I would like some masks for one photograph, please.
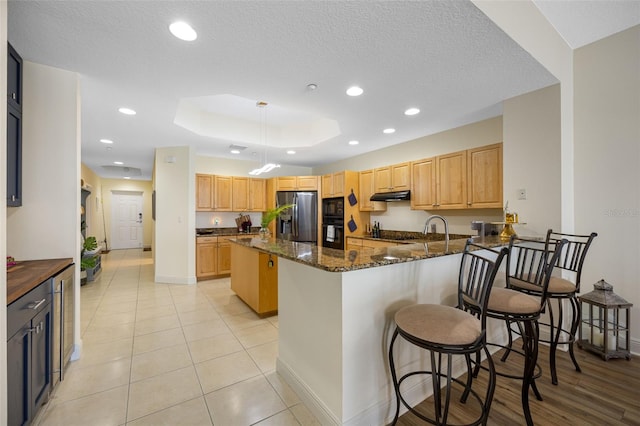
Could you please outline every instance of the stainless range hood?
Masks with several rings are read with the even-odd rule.
[[[392,201],[406,201],[410,200],[410,193],[409,189],[404,191],[399,191],[383,193],[375,193],[370,197],[370,201],[383,201],[387,202]]]

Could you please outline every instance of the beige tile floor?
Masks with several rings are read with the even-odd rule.
[[[154,284],[151,253],[140,250],[116,250],[103,255],[103,269],[96,280],[81,287],[81,329],[83,345],[81,358],[71,363],[64,381],[59,384],[48,403],[41,411],[35,421],[36,426],[109,425],[214,425],[218,426],[237,425],[317,425],[316,420],[292,390],[275,371],[278,331],[278,316],[260,319],[231,291],[229,278],[200,282],[196,285]]]

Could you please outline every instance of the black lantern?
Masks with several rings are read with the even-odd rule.
[[[601,279],[594,286],[594,290],[578,297],[581,303],[582,317],[578,343],[579,347],[598,354],[605,360],[612,358],[622,358],[631,359],[630,350],[630,309],[633,305],[614,293],[612,286]]]

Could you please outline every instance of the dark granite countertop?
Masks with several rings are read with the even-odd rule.
[[[260,227],[251,227],[250,232],[245,233],[239,232],[237,227],[227,227],[223,228],[196,228],[196,236],[224,236],[237,235],[258,234]]]
[[[424,259],[459,253],[464,250],[466,239],[458,239],[450,241],[447,248],[444,241],[424,242],[377,248],[359,247],[355,249],[343,250],[333,249],[314,245],[314,244],[272,239],[264,241],[257,237],[239,237],[232,242],[277,256],[331,272],[344,272]],[[476,243],[488,248],[508,244],[495,235],[482,239],[476,239]]]
[[[413,243],[420,243],[440,241],[445,241],[445,234],[441,233],[432,233],[424,234],[421,232],[401,231],[385,230],[381,230],[381,236],[378,238],[374,238],[368,235],[355,236],[350,236],[347,238],[352,238],[376,241],[382,241],[402,244]],[[458,234],[450,234],[450,240],[465,239],[472,237],[470,235]]]

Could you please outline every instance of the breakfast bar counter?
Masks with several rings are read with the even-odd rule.
[[[448,244],[443,241],[436,241],[408,243],[394,246],[374,248],[366,247],[359,247],[348,250],[341,250],[323,247],[312,244],[292,241],[271,239],[265,241],[257,237],[239,237],[232,241],[238,244],[300,263],[330,272],[345,272],[425,259],[462,253],[467,239],[459,239],[451,240]],[[482,239],[474,239],[474,243],[490,248],[506,244],[496,236],[489,236]]]
[[[346,251],[324,248],[309,244],[278,240],[263,241],[258,238],[237,238],[233,243],[278,257],[278,292],[279,338],[277,371],[307,404],[321,424],[346,425],[381,425],[389,423],[395,410],[393,388],[388,368],[388,346],[393,330],[393,316],[401,307],[415,303],[456,304],[458,269],[466,240],[453,240],[447,245],[443,242],[418,243],[379,248],[362,247]],[[395,345],[398,351],[397,364],[400,371],[427,363],[428,359],[424,352],[405,345]],[[430,378],[424,383],[418,382],[404,394],[410,403],[417,403],[430,395]],[[498,237],[489,237],[477,242],[489,247],[504,245]],[[504,337],[491,335],[492,341],[504,341]],[[464,366],[455,364],[454,370],[461,373]]]

